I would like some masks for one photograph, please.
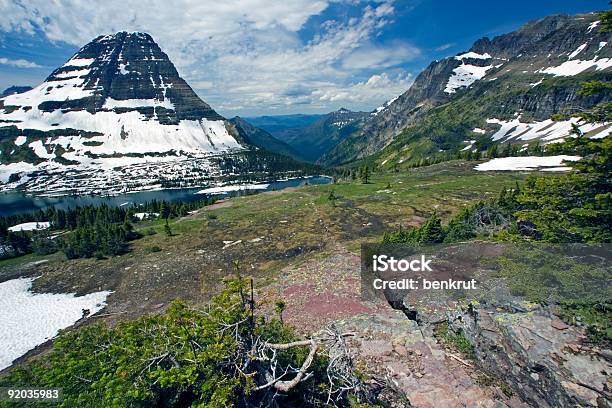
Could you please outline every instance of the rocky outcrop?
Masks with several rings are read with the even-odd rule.
[[[514,310],[475,308],[452,319],[452,325],[463,334],[475,347],[475,352],[480,366],[504,379],[518,395],[532,407],[567,407],[571,406],[590,407],[609,407],[611,402],[610,383],[612,376],[612,356],[609,351],[585,343],[582,331],[561,321],[549,308],[527,305],[522,311]]]
[[[401,312],[388,312],[370,316],[361,316],[339,322],[337,326],[340,330],[356,333],[349,341],[361,370],[374,378],[376,383],[386,384],[379,398],[393,407],[413,407],[423,408],[454,407],[529,408],[517,395],[507,396],[497,384],[486,381],[483,373],[471,362],[449,350],[434,336],[431,326],[420,327],[416,322],[407,320]]]

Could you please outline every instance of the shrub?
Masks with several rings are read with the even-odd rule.
[[[254,318],[251,306],[244,292],[246,282],[238,278],[226,282],[227,286],[203,311],[194,309],[179,301],[173,302],[165,313],[120,323],[112,327],[99,323],[61,334],[55,341],[51,352],[43,358],[15,368],[0,379],[0,386],[17,386],[58,387],[63,388],[63,400],[59,403],[59,407],[208,407],[289,406],[312,407],[325,405],[328,397],[328,379],[326,370],[330,361],[319,353],[313,354],[303,347],[269,348],[276,345],[284,346],[296,340],[296,335],[276,319]],[[270,386],[268,374],[287,372],[283,380],[294,378],[298,373],[292,367],[299,367],[312,357],[308,370],[310,375],[283,393]],[[343,391],[339,394],[332,394],[336,406],[349,406],[349,397],[357,397],[360,393]]]

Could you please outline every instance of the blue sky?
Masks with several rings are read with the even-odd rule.
[[[432,61],[467,50],[475,40],[484,36],[492,37],[515,29],[527,21],[556,13],[573,14],[607,9],[607,1],[559,0],[497,2],[493,1],[377,0],[243,0],[207,1],[199,0],[153,1],[147,6],[136,0],[107,0],[96,5],[83,0],[2,0],[0,8],[0,88],[16,85],[37,85],[56,67],[62,64],[84,44],[98,35],[124,30],[149,32],[170,57],[181,74],[204,100],[225,116],[300,113],[323,113],[343,107],[368,111],[406,90],[418,73]]]

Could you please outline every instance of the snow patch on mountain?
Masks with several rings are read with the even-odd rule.
[[[562,172],[571,170],[571,167],[562,165],[564,161],[576,161],[580,159],[580,156],[559,155],[557,156],[529,156],[513,157],[495,158],[483,163],[478,164],[474,169],[478,171],[532,171],[536,170],[543,171],[557,171]]]
[[[471,51],[466,53],[458,55],[454,57],[457,60],[462,60],[466,58],[477,59],[490,59],[492,58],[490,54],[486,53],[482,54],[480,54]]]
[[[94,89],[83,89],[84,79],[77,77],[71,76],[61,80],[46,81],[29,91],[23,93],[10,95],[3,99],[5,107],[9,106],[30,107],[38,107],[42,102],[56,101],[77,100],[93,96],[94,94]],[[13,119],[10,117],[4,117],[8,115],[3,113],[0,117],[3,119]]]
[[[578,118],[573,118],[563,121],[553,121],[549,119],[537,122],[521,122],[520,114],[518,117],[511,120],[501,120],[494,118],[487,119],[487,123],[500,125],[500,128],[491,136],[494,141],[515,139],[518,140],[529,140],[540,139],[547,142],[558,141],[571,135],[572,125],[580,123]],[[612,124],[606,123],[592,124],[590,123],[579,126],[581,132],[591,138],[600,138],[608,136],[612,128]]]
[[[64,67],[86,67],[91,65],[95,60],[94,58],[80,58],[76,56],[67,61],[63,66]]]
[[[18,146],[20,146],[24,144],[27,140],[28,139],[24,136],[19,136],[14,140],[14,144]]]
[[[28,145],[34,152],[38,157],[45,159],[51,159],[55,157],[55,155],[51,153],[49,153],[47,149],[43,144],[42,140],[39,140],[32,142]]]
[[[372,113],[373,116],[377,116],[380,113],[386,109],[394,102],[400,97],[398,96],[395,97],[389,100],[382,105],[376,108]]]
[[[0,164],[0,182],[5,184],[8,183],[11,174],[25,174],[34,171],[38,167],[30,163],[22,162],[14,162],[12,163],[4,164]],[[59,165],[59,163],[52,162],[56,165]],[[18,185],[14,182],[15,187]]]
[[[588,26],[587,31],[587,33],[589,33],[598,26],[601,22],[602,21],[598,20],[593,22]]]
[[[162,107],[168,109],[174,110],[175,108],[173,103],[169,99],[165,99],[161,101],[156,99],[139,99],[117,100],[111,98],[107,98],[103,106],[104,109],[127,108],[152,107]]]
[[[458,88],[468,87],[476,81],[483,78],[486,74],[487,71],[493,67],[493,65],[483,66],[479,66],[468,64],[463,64],[453,69],[454,74],[449,79],[444,90],[444,92],[451,94],[456,92]]]
[[[594,58],[590,60],[570,60],[565,62],[558,66],[545,68],[535,71],[535,73],[542,73],[557,76],[574,76],[590,68],[594,67],[597,71],[612,67],[612,58],[604,58],[598,59]]]
[[[568,59],[572,59],[585,49],[587,47],[588,43],[585,43],[581,45],[574,51],[568,56]]]
[[[57,144],[70,147],[72,151],[64,154],[65,159],[81,161],[88,160],[84,156],[86,152],[96,154],[168,152],[172,150],[206,154],[224,152],[244,149],[234,137],[230,135],[223,120],[183,120],[175,125],[164,125],[154,120],[149,120],[136,110],[118,114],[112,111],[101,111],[93,114],[85,110],[64,112],[60,110],[49,112],[42,112],[37,109],[32,109],[27,111],[19,110],[7,115],[0,115],[20,122],[13,124],[20,129],[34,129],[44,131],[57,130],[57,123],[61,123],[61,128],[68,128],[101,134],[100,136],[86,137],[52,137],[45,141],[46,146]],[[41,158],[50,158],[55,157],[47,153],[40,140],[31,147],[36,148],[35,153]],[[144,103],[156,103],[152,101],[130,100],[114,106],[135,106]],[[86,142],[100,142],[101,146],[86,146]],[[164,106],[171,106],[170,101]]]
[[[87,75],[90,73],[90,69],[84,68],[85,69],[81,69],[75,70],[62,72],[55,75],[55,78],[65,79],[67,78],[78,77],[82,77]]]
[[[8,231],[14,232],[27,231],[40,230],[44,230],[50,228],[50,222],[42,222],[38,221],[40,222],[28,222],[15,225],[8,228]]]

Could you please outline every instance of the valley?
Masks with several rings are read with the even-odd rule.
[[[183,40],[161,30],[159,43],[143,31],[96,32],[86,40],[36,86],[12,85],[0,95],[0,407],[31,406],[29,401],[8,401],[3,393],[11,387],[62,388],[62,400],[42,403],[63,408],[150,407],[170,408],[237,407],[449,408],[610,407],[612,403],[612,276],[610,242],[612,238],[612,100],[612,11],[539,16],[496,35],[418,47],[409,40],[378,41],[384,26],[413,12],[396,13],[394,1],[320,5],[316,20],[298,16],[254,23],[255,14],[234,10],[220,20],[240,14],[234,34],[208,32],[210,20],[176,28]],[[0,56],[0,70],[27,69],[44,71],[51,66]],[[379,259],[399,260],[411,268],[394,272],[375,268]],[[414,77],[404,60],[426,60]],[[319,13],[329,7],[344,24]],[[206,42],[189,33],[206,28]],[[257,54],[270,49],[269,60]]]
[[[370,184],[341,183],[322,186],[305,186],[287,190],[267,192],[251,196],[230,198],[170,223],[174,236],[168,237],[162,233],[163,220],[144,221],[135,228],[145,231],[152,227],[159,233],[146,236],[131,243],[132,250],[125,255],[103,259],[65,260],[59,253],[48,256],[30,256],[0,261],[0,273],[3,280],[21,276],[42,276],[34,282],[34,291],[41,292],[80,294],[103,290],[112,291],[105,310],[110,320],[131,318],[163,308],[176,297],[202,305],[221,288],[223,278],[234,274],[233,261],[239,261],[244,274],[254,277],[257,285],[262,290],[283,278],[285,268],[297,268],[309,259],[325,259],[332,256],[339,246],[355,256],[359,253],[360,243],[379,239],[385,230],[422,224],[434,209],[446,219],[463,207],[485,197],[495,197],[502,186],[510,187],[526,178],[524,173],[481,173],[472,169],[474,163],[452,162],[399,174],[391,173],[375,175]],[[359,272],[357,268],[345,272],[358,279]],[[330,190],[339,198],[333,201],[328,200]],[[158,247],[161,251],[149,252],[151,247]]]

